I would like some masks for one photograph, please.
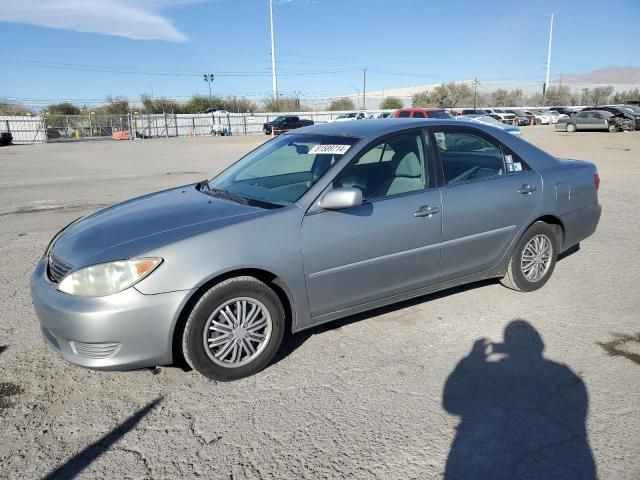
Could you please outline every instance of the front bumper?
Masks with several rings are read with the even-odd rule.
[[[47,259],[43,258],[39,261],[31,278],[31,294],[34,307],[40,323],[42,334],[49,346],[69,362],[83,367],[107,370],[121,370],[170,364],[172,360],[172,340],[174,327],[180,312],[190,296],[191,290],[151,295],[144,295],[134,288],[106,297],[82,297],[65,294],[57,290],[57,285],[49,281],[46,272]]]

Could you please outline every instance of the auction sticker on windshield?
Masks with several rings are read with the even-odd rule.
[[[349,149],[351,145],[316,145],[309,150],[309,154],[335,154],[342,155],[346,153]]]

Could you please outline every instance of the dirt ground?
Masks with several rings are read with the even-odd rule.
[[[542,469],[574,459],[574,470],[545,478],[594,478],[580,473],[594,458],[599,478],[621,480],[640,479],[640,133],[560,133],[547,126],[523,128],[524,138],[560,157],[591,160],[597,164],[601,178],[600,199],[604,213],[597,232],[575,252],[560,261],[548,285],[530,295],[513,292],[491,281],[426,297],[308,331],[290,339],[274,363],[256,376],[232,383],[216,383],[174,367],[126,372],[96,372],[69,365],[44,345],[30,301],[28,278],[51,237],[65,224],[100,207],[133,196],[210,177],[263,140],[265,136],[154,140],[123,142],[101,141],[0,148],[0,478],[143,478],[288,479],[315,478],[454,479],[452,471],[465,472],[499,450],[514,471],[498,478],[518,478],[518,467],[536,464]],[[491,362],[466,379],[457,363],[477,360],[474,342],[483,337],[502,345],[505,326],[522,326],[524,319],[544,343],[545,351],[526,367],[497,373],[501,362]],[[575,435],[567,436],[562,423],[572,422]],[[535,438],[541,447],[533,451],[527,447]],[[545,417],[558,426],[541,428]],[[586,421],[586,436],[578,434]],[[450,393],[461,384],[459,395]]]

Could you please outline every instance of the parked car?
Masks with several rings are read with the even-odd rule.
[[[587,107],[582,110],[585,111],[607,111],[615,115],[621,115],[633,121],[635,125],[636,130],[640,129],[640,113],[636,112],[628,107],[622,106],[599,106],[597,107]]]
[[[517,136],[521,136],[521,132],[519,127],[505,123],[492,117],[487,115],[483,116],[467,115],[461,115],[455,118],[461,120],[470,121],[492,126],[503,130],[513,135]]]
[[[528,114],[524,112],[526,111],[520,110],[511,109],[506,111],[515,115],[515,121],[518,126],[525,126],[530,125],[534,114]]]
[[[311,120],[300,119],[298,116],[292,116],[289,115],[285,116],[280,116],[269,122],[263,123],[263,130],[266,135],[278,134],[305,126],[309,126],[315,123]]]
[[[578,110],[574,108],[562,107],[549,107],[549,110],[558,112],[559,114],[563,114],[568,116],[572,116],[579,112],[578,111]]]
[[[382,112],[377,115],[376,118],[387,118],[391,116],[392,114],[392,112]]]
[[[495,118],[497,117],[501,122],[512,124],[515,117],[515,115],[511,113],[505,112],[507,111],[503,109],[499,109],[485,108],[482,110],[484,110]]]
[[[501,118],[498,114],[490,113],[483,109],[465,109],[461,111],[461,115],[470,116],[488,116],[492,117],[497,120],[501,120]]]
[[[368,112],[361,111],[359,112],[353,112],[341,114],[337,116],[329,122],[342,122],[356,120],[370,119],[374,116]]]
[[[551,123],[551,115],[547,111],[534,109],[524,110],[524,113],[528,115],[533,116],[536,125],[547,125]]]
[[[170,364],[182,356],[200,373],[216,380],[231,380],[253,374],[268,365],[282,343],[285,330],[296,332],[342,317],[455,286],[494,277],[513,290],[532,291],[541,288],[553,274],[557,255],[593,234],[599,221],[598,172],[592,162],[561,160],[500,129],[477,123],[446,120],[383,119],[345,124],[323,124],[288,132],[262,145],[212,179],[155,193],[111,206],[73,222],[54,236],[31,276],[31,295],[45,341],[67,361],[88,368],[118,370]]]
[[[592,110],[588,111],[582,111],[571,117],[560,118],[556,124],[554,129],[573,133],[571,132],[590,130],[607,130],[613,132],[617,131],[615,125],[610,124],[609,119],[614,115],[608,111]]]
[[[452,119],[455,117],[450,113],[444,109],[438,108],[425,108],[417,107],[415,108],[405,108],[399,109],[393,112],[390,118],[425,118],[448,119]]]

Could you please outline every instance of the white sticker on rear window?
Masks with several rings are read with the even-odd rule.
[[[505,160],[507,164],[511,164],[513,163],[513,159],[512,155],[508,154],[509,155],[505,155]]]
[[[316,145],[310,149],[308,153],[311,154],[334,154],[343,155],[348,151],[351,146],[349,145]]]

